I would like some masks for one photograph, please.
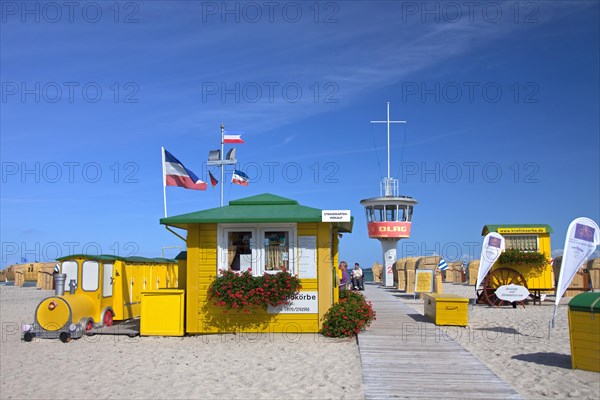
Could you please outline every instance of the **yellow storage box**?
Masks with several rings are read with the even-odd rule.
[[[569,303],[569,327],[571,348],[572,368],[600,372],[600,292],[587,292],[575,296]]]
[[[140,334],[143,336],[183,336],[185,331],[184,326],[185,291],[180,289],[159,289],[161,290],[145,291],[141,293],[141,305]]]
[[[424,303],[424,315],[429,318],[437,325],[445,325],[468,326],[468,305],[469,299],[450,294],[432,293],[423,293]]]

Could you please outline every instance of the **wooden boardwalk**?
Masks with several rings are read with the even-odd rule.
[[[456,342],[441,333],[441,329],[403,303],[394,294],[399,292],[366,284],[364,294],[372,302],[378,318],[366,331],[359,334],[358,339],[362,368],[366,399],[408,398],[465,399],[521,399],[520,395],[509,385],[503,381],[478,359]]]

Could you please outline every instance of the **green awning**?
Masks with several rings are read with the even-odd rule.
[[[545,224],[489,224],[484,226],[482,232],[482,236],[484,236],[491,232],[506,233],[512,233],[516,234],[523,233],[553,233],[552,229],[549,225]]]
[[[186,229],[188,224],[229,223],[288,223],[311,222],[321,222],[322,210],[301,205],[297,201],[267,193],[230,201],[228,206],[204,210],[160,219],[160,224]],[[341,232],[352,232],[353,217],[350,222],[331,223]]]

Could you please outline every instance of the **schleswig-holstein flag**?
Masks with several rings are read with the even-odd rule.
[[[165,149],[163,149],[164,151],[163,165],[164,181],[165,186],[177,186],[195,190],[206,190],[207,186],[207,183],[201,180],[190,170],[185,167],[182,162],[181,162]]]
[[[232,178],[232,183],[244,186],[248,186],[249,177],[243,172],[235,169]]]

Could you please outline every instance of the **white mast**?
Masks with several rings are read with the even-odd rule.
[[[223,198],[224,176],[224,166],[222,162],[219,166],[220,168],[221,176],[220,197],[220,207],[223,207]],[[221,160],[223,160],[224,156],[224,124],[221,124]]]
[[[209,159],[207,162],[207,166],[217,166],[220,170],[221,181],[220,194],[220,207],[224,206],[223,205],[223,199],[224,175],[224,165],[233,165],[237,163],[237,160],[233,157],[235,157],[235,149],[231,149],[227,157],[224,153],[224,124],[221,124],[221,150],[214,150],[209,152]]]
[[[165,151],[164,147],[161,147],[162,161],[163,182],[163,191],[164,209],[164,213],[166,219],[167,217],[167,212],[166,191],[166,168]]]
[[[390,168],[390,123],[407,123],[403,120],[395,121],[390,120],[390,103],[388,100],[387,105],[387,121],[369,121],[372,123],[387,123],[387,178],[385,184],[385,196],[392,196],[391,186],[390,188],[391,183]]]

